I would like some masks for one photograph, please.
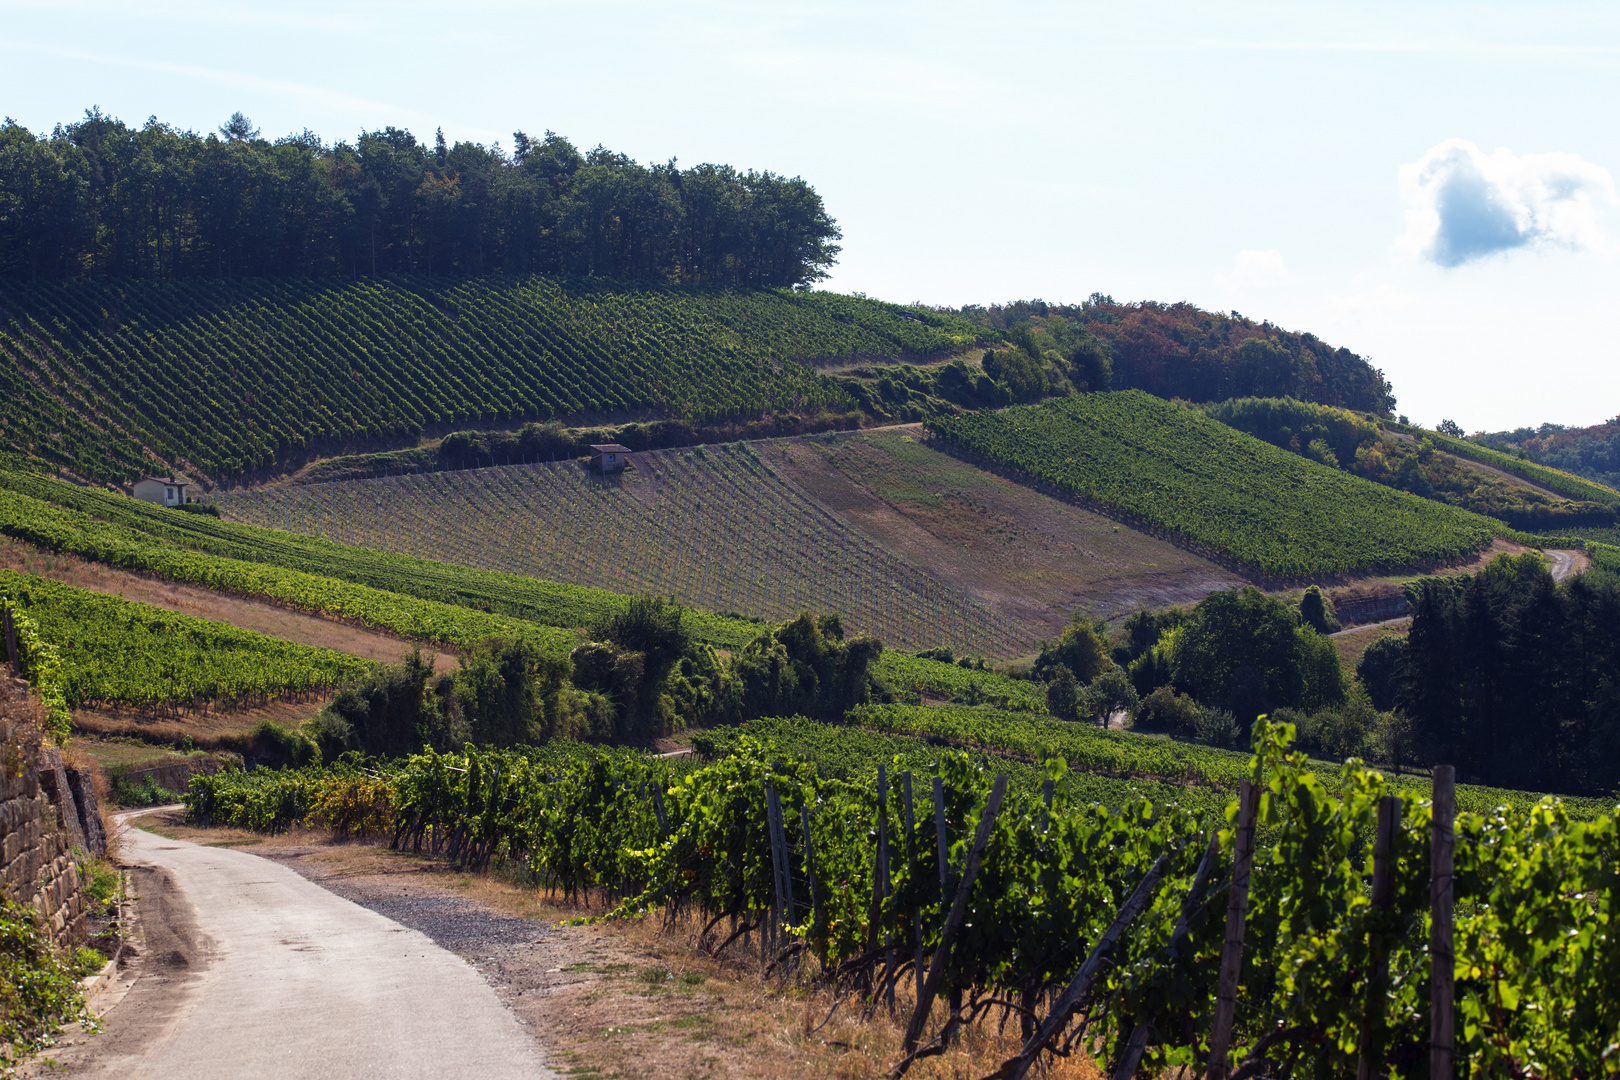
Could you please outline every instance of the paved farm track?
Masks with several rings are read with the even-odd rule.
[[[123,842],[124,859],[137,867],[145,945],[136,982],[104,1018],[106,1033],[69,1047],[60,1060],[68,1075],[204,1080],[244,1077],[321,1078],[551,1078],[538,1045],[474,968],[421,933],[335,895],[281,865],[245,852],[200,846],[130,828]]]

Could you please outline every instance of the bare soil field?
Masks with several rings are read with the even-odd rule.
[[[897,554],[956,583],[1037,638],[1052,638],[1079,610],[1108,618],[1141,608],[1195,602],[1211,592],[1243,584],[1245,580],[1222,567],[1164,541],[1141,534],[1105,516],[1046,496],[930,448],[919,424],[826,436],[803,437],[754,444],[758,451],[823,502]]]
[[[327,833],[299,830],[272,839],[235,829],[191,829],[175,811],[142,818],[140,825],[165,836],[244,849],[282,864],[336,893],[424,934],[472,963],[543,1046],[553,1067],[574,1077],[771,1078],[825,1080],[883,1076],[899,1057],[898,1048],[908,1014],[905,995],[898,996],[896,1019],[881,1010],[863,1022],[859,1002],[846,1002],[833,1012],[834,1000],[796,980],[764,979],[757,958],[735,947],[719,960],[692,949],[693,926],[664,927],[657,919],[565,926],[566,921],[603,912],[600,899],[592,910],[563,905],[496,872],[481,876],[458,871],[441,859],[391,851],[379,845],[335,840]],[[916,1065],[907,1075],[926,1079],[984,1076],[1018,1048],[1016,1019],[1004,1035],[993,1022],[966,1032],[959,1048]],[[1090,1080],[1101,1075],[1090,1061],[1070,1059],[1044,1074],[1058,1080]],[[143,892],[143,903],[164,904],[162,894]]]
[[[106,593],[179,613],[217,621],[300,644],[317,646],[379,662],[395,663],[413,647],[413,643],[383,634],[262,602],[144,576],[67,555],[48,552],[9,537],[0,537],[0,567],[51,579],[91,591]],[[444,674],[460,667],[456,654],[442,646],[423,646],[424,656],[432,655],[435,670]]]

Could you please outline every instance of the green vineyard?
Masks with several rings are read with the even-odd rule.
[[[1254,758],[1239,759],[1255,798],[1097,801],[1086,779],[1052,762],[1045,779],[946,749],[924,759],[881,739],[855,739],[890,758],[887,776],[833,775],[767,741],[737,737],[716,762],[686,772],[650,755],[478,751],[334,768],[195,776],[185,799],[191,821],[275,831],[299,820],[392,839],[394,847],[445,855],[459,867],[479,870],[504,857],[570,897],[600,895],[620,918],[687,909],[712,928],[729,915],[760,931],[762,961],[812,957],[823,982],[879,1007],[887,987],[913,1015],[908,1038],[947,1041],[956,1023],[972,1024],[997,1006],[1048,1023],[1024,1025],[1024,1060],[1034,1059],[1072,1020],[1079,1028],[1064,1050],[1082,1047],[1112,1076],[1203,1074],[1213,1053],[1230,1053],[1235,1076],[1337,1077],[1367,1075],[1425,1076],[1433,1011],[1454,1009],[1457,1076],[1606,1076],[1620,1009],[1612,947],[1615,817],[1576,821],[1557,800],[1472,812],[1395,784],[1354,762],[1324,778],[1288,749],[1292,728],[1259,723]],[[929,1008],[937,996],[972,1003],[960,1013]],[[1223,1019],[1217,995],[1243,1004]],[[790,742],[800,721],[776,722]],[[1447,952],[1430,948],[1440,926]]]
[[[947,645],[958,651],[1007,656],[1029,650],[1035,642],[1017,637],[1011,625],[960,589],[886,551],[761,459],[746,443],[637,454],[625,479],[594,477],[573,461],[309,485],[211,497],[227,520],[491,571],[633,593],[670,594],[695,607],[781,621],[803,610],[840,613],[850,631],[871,633],[890,645],[911,650]]]
[[[68,707],[124,707],[147,713],[177,715],[188,712],[246,707],[296,695],[323,692],[373,666],[368,662],[329,650],[295,644],[212,621],[179,614],[7,570],[0,570],[0,599],[25,613],[38,625],[41,638],[54,644],[61,659],[60,682]]]
[[[521,277],[509,280],[386,279],[332,284],[293,278],[224,282],[6,284],[0,287],[1,449],[99,482],[126,481],[159,467],[191,468],[216,481],[273,465],[309,447],[412,439],[433,426],[648,411],[700,421],[786,411],[848,410],[854,404],[845,391],[807,365],[855,357],[896,358],[935,355],[977,342],[989,333],[959,319],[838,294],[782,290],[736,291]]]
[[[578,632],[623,609],[628,599],[617,593],[418,559],[166,509],[125,497],[32,475],[0,472],[0,535],[119,568],[271,602],[385,631],[403,638],[464,648],[491,638],[524,638],[553,655],[564,655],[580,642]],[[1044,691],[1034,683],[885,649],[875,672],[898,690],[949,697],[975,688],[1025,710],[1044,710]],[[686,613],[695,637],[726,650],[740,649],[766,628],[760,624],[691,609]]]
[[[1171,791],[1177,801],[1189,806],[1224,800],[1247,773],[1249,754],[1130,731],[1107,730],[1044,716],[1019,715],[1001,710],[955,706],[866,705],[850,711],[843,726],[833,726],[828,733],[840,743],[859,745],[861,738],[897,738],[919,742],[936,754],[941,746],[998,758],[997,769],[1022,761],[1032,767],[1055,756],[1063,759],[1071,771],[1071,782],[1088,787],[1087,800],[1118,806],[1122,792],[1138,792],[1160,801]],[[1459,808],[1484,814],[1504,805],[1527,811],[1546,797],[1538,793],[1471,785],[1457,785],[1456,794]],[[794,721],[799,727],[790,732],[764,726],[778,721],[754,721],[763,742],[800,757],[811,721]],[[1611,800],[1560,796],[1560,801],[1573,818],[1594,819],[1614,810]],[[849,776],[873,773],[884,756],[846,749],[843,766]],[[1425,798],[1430,789],[1426,775],[1390,778],[1393,787]],[[1320,761],[1325,783],[1332,789],[1337,784],[1331,772],[1339,763]]]
[[[1386,487],[1301,458],[1185,408],[1138,391],[1072,396],[1044,404],[928,421],[930,430],[971,452],[1048,482],[1147,526],[1170,530],[1211,554],[1271,576],[1288,578],[1362,571],[1394,571],[1473,556],[1502,528],[1487,518]]]

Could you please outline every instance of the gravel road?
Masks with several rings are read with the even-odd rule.
[[[1544,553],[1550,561],[1552,575],[1555,581],[1562,581],[1576,570],[1578,553],[1572,550],[1546,550]]]
[[[537,1043],[474,968],[415,929],[348,901],[265,858],[221,847],[204,847],[130,828],[123,842],[124,859],[137,866],[145,944],[135,985],[105,1016],[106,1033],[83,1042],[60,1061],[68,1075],[115,1075],[124,1080],[183,1077],[193,1080],[274,1076],[280,1078],[553,1078]]]

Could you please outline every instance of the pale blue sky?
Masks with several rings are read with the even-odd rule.
[[[1189,300],[1307,330],[1369,356],[1394,380],[1402,411],[1427,424],[1449,416],[1471,430],[1544,422],[1593,423],[1620,414],[1620,349],[1610,325],[1620,288],[1620,215],[1611,174],[1620,172],[1620,6],[1524,4],[798,4],[240,3],[0,2],[0,111],[39,131],[94,105],[133,124],[149,116],[206,131],[240,108],[269,136],[309,127],[330,141],[390,123],[510,147],[512,130],[556,130],[585,148],[600,143],[642,161],[720,162],[802,175],[816,186],[845,231],[844,253],[829,287],[895,300],[958,304],[1030,297],[1076,301],[1097,290],[1121,299]]]

